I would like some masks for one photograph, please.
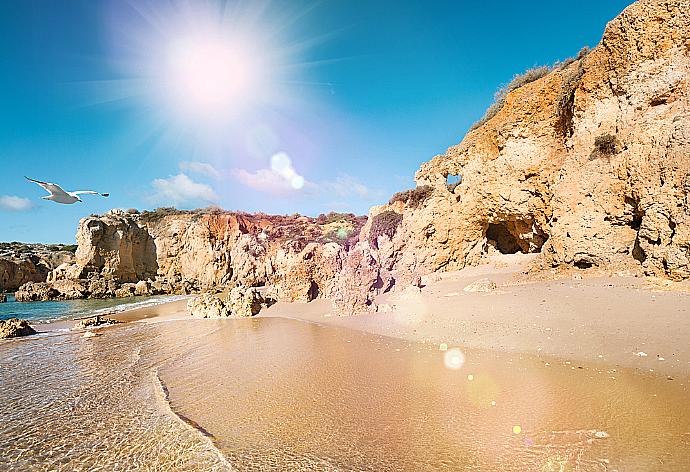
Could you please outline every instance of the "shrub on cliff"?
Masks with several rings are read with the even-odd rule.
[[[349,222],[354,222],[357,218],[357,216],[351,213],[346,213],[330,212],[327,214],[320,214],[316,219],[316,224],[324,225],[342,221]]]
[[[393,204],[397,201],[401,201],[413,208],[417,208],[422,203],[432,194],[433,188],[428,185],[424,185],[412,189],[394,194],[389,201],[389,204]]]
[[[601,157],[610,157],[618,152],[620,143],[616,136],[609,134],[605,134],[595,138],[594,149],[590,155],[590,159],[595,159]]]
[[[140,217],[143,221],[152,222],[156,222],[162,219],[166,216],[184,213],[189,213],[183,210],[179,210],[173,207],[161,207],[154,210],[150,211],[145,210],[140,213]]]
[[[392,239],[396,232],[403,218],[401,214],[390,210],[386,210],[376,215],[372,218],[372,223],[370,233],[370,242],[374,247],[379,236],[386,235],[390,239]]]
[[[398,192],[393,195],[389,201],[389,205],[391,205],[398,201],[402,202],[406,204],[409,198],[411,190],[408,190],[404,191]]]
[[[433,190],[431,186],[427,185],[423,185],[415,188],[411,190],[409,195],[408,204],[413,208],[417,208],[421,204],[432,194]]]
[[[506,85],[500,88],[494,95],[494,102],[487,110],[482,118],[471,126],[470,131],[479,127],[491,119],[503,108],[506,99],[509,93],[525,85],[535,81],[545,76],[552,71],[554,67],[544,66],[539,66],[528,70],[522,74],[515,75],[511,81]]]
[[[528,70],[522,74],[515,75],[511,81],[506,85],[500,88],[494,95],[494,102],[486,111],[483,117],[469,128],[471,131],[483,125],[492,118],[503,108],[507,96],[511,92],[525,85],[535,81],[547,75],[555,69],[564,69],[574,62],[583,59],[590,51],[589,47],[583,47],[576,57],[557,62],[551,66],[539,66]]]

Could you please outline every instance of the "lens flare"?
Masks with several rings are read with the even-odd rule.
[[[271,158],[271,170],[288,184],[293,190],[299,190],[303,188],[305,184],[305,180],[303,176],[298,174],[294,168],[290,157],[284,152],[275,153]]]
[[[453,370],[458,370],[462,368],[465,362],[465,357],[461,350],[457,348],[453,348],[446,351],[444,355],[444,363],[446,368]]]

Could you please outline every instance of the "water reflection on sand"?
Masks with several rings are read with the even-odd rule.
[[[607,370],[550,361],[550,366],[535,358],[506,357],[487,352],[463,352],[464,365],[447,367],[446,353],[435,346],[415,344],[353,331],[277,318],[237,320],[202,320],[114,327],[100,337],[83,339],[71,334],[52,339],[0,343],[0,468],[113,468],[116,463],[123,468],[198,469],[283,470],[682,470],[690,464],[690,418],[688,384],[611,368]]]

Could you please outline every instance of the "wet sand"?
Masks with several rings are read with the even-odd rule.
[[[684,470],[690,463],[690,421],[687,384],[625,369],[601,371],[590,365],[546,364],[535,356],[514,356],[488,351],[464,349],[464,362],[457,351],[341,328],[278,318],[129,323],[105,328],[100,336],[84,338],[77,332],[64,333],[60,338],[20,339],[0,344],[0,469],[29,470],[115,470],[139,469],[160,470],[399,470],[614,471]]]
[[[187,312],[187,299],[183,299],[170,302],[129,310],[123,311],[113,315],[107,315],[109,317],[122,322],[129,322],[147,320],[157,318],[157,321],[169,321],[177,319],[189,319],[189,315]]]
[[[458,351],[345,329],[276,318],[177,322],[178,330],[196,325],[210,333],[190,353],[160,370],[160,378],[168,391],[172,409],[202,430],[237,470],[550,470],[612,471],[682,470],[690,464],[690,416],[686,408],[690,396],[686,382],[672,382],[626,369],[600,370],[593,366],[563,363],[547,366],[535,356],[512,356],[483,350],[463,350],[464,363]]]

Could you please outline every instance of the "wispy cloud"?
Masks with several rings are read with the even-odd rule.
[[[185,174],[181,173],[166,179],[155,179],[152,183],[154,191],[149,200],[154,203],[171,203],[175,205],[197,202],[214,202],[220,199],[211,186],[194,181]]]
[[[180,170],[184,172],[194,173],[206,176],[214,179],[218,179],[221,177],[221,173],[212,165],[208,163],[203,162],[191,161],[182,161],[179,165]]]
[[[343,198],[358,198],[364,200],[375,200],[385,197],[384,192],[380,190],[374,190],[364,184],[352,176],[347,174],[342,174],[331,181],[324,181],[316,185],[320,192],[334,197]]]
[[[0,209],[7,211],[19,212],[28,210],[33,207],[31,200],[22,197],[6,195],[2,195],[4,196],[0,196]]]

